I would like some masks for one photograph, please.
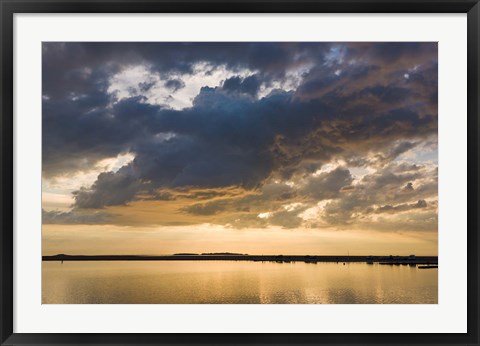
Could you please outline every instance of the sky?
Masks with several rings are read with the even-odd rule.
[[[257,254],[437,255],[438,229],[438,72],[437,43],[421,42],[236,42],[155,43],[145,42],[43,42],[42,51],[42,254],[168,254],[182,252],[235,252]]]

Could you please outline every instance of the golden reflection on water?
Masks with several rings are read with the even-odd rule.
[[[249,304],[406,304],[436,304],[438,300],[438,269],[424,270],[409,266],[371,265],[363,263],[352,263],[345,265],[341,263],[325,263],[309,264],[301,262],[281,263],[240,261],[101,261],[67,262],[42,262],[42,304]]]

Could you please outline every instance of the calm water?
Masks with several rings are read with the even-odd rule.
[[[417,269],[416,267],[355,263],[345,264],[327,263],[307,264],[302,262],[292,263],[282,263],[238,261],[96,261],[92,262],[43,262],[42,281],[42,303],[47,304],[63,304],[67,303],[86,304],[113,304],[184,303],[197,304],[201,303],[248,304],[351,304],[355,303],[366,304],[382,303],[393,304],[409,303],[436,304],[438,299],[437,279],[438,273],[437,269]]]

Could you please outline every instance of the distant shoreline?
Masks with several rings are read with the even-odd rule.
[[[343,256],[292,255],[238,255],[234,254],[224,255],[226,254],[191,255],[185,254],[154,256],[126,255],[70,255],[60,254],[62,255],[42,256],[42,261],[238,261],[277,262],[281,263],[290,262],[304,262],[308,263],[327,262],[359,262],[389,264],[438,264],[438,256]]]

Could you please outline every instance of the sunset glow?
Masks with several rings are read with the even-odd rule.
[[[42,255],[69,254],[112,254],[157,255],[184,252],[232,252],[254,254],[379,255],[437,255],[438,227],[437,43],[66,43],[43,43],[43,138]]]

